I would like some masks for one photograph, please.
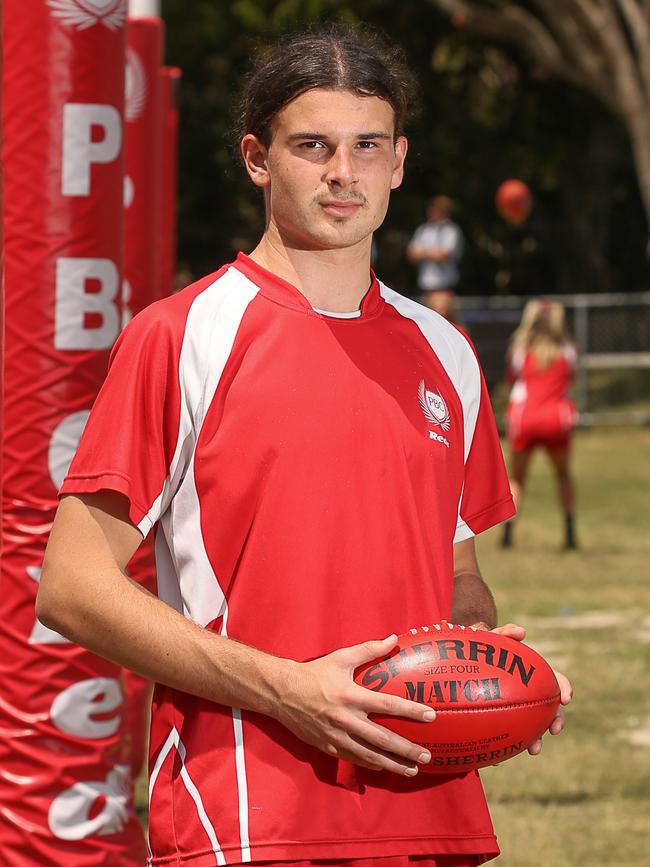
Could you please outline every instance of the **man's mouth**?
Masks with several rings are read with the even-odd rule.
[[[363,206],[359,200],[346,200],[336,199],[334,200],[328,200],[320,202],[321,207],[328,213],[337,216],[348,216],[354,213]]]

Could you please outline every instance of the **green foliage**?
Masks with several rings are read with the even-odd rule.
[[[462,289],[466,294],[512,292],[525,294],[646,288],[645,225],[627,141],[621,128],[593,99],[531,69],[514,50],[486,43],[456,27],[423,0],[356,0],[235,0],[231,2],[162,0],[167,29],[167,61],[183,68],[181,139],[179,255],[198,276],[231,259],[238,249],[252,249],[264,226],[261,199],[251,187],[230,144],[238,92],[254,52],[283,33],[328,20],[362,21],[378,28],[403,46],[419,82],[421,110],[409,125],[410,152],[403,189],[394,194],[388,218],[377,234],[379,254],[378,269],[385,280],[407,294],[414,292],[414,270],[404,262],[404,248],[414,228],[422,221],[425,199],[438,191],[452,195],[458,202],[457,217],[467,236]],[[494,194],[500,181],[515,176],[529,183],[536,199],[533,214],[525,228],[509,228],[494,211]]]

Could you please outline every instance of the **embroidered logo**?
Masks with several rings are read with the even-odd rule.
[[[418,388],[418,397],[421,408],[425,417],[430,423],[440,426],[446,433],[450,428],[450,417],[448,409],[444,400],[440,394],[427,389],[424,380],[421,380]]]
[[[418,397],[421,409],[428,422],[439,427],[446,432],[450,429],[450,416],[446,403],[439,393],[427,389],[424,380],[421,380],[418,387]],[[429,430],[429,439],[437,441],[450,448],[450,444],[446,437],[434,431]]]
[[[53,16],[61,20],[62,24],[72,27],[78,30],[84,30],[100,22],[110,30],[116,30],[123,26],[126,17],[127,7],[127,0],[45,0],[52,11]]]

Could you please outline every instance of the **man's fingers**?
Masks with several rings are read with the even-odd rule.
[[[565,723],[564,713],[560,710],[551,723],[548,730],[551,735],[557,735],[563,730]],[[539,755],[542,749],[543,743],[542,738],[539,738],[530,745],[528,749],[529,754],[533,756]]]
[[[419,772],[416,763],[374,747],[362,738],[353,734],[348,736],[338,749],[339,757],[346,759],[371,770],[381,771],[385,770],[403,776],[415,776]]]
[[[543,743],[542,739],[540,738],[531,744],[528,748],[528,752],[531,756],[535,756],[540,754],[542,749]]]
[[[361,687],[366,693],[360,695],[359,706],[368,714],[376,714],[400,717],[409,720],[420,722],[430,722],[434,720],[436,715],[434,710],[430,706],[389,694],[375,692]]]
[[[509,623],[491,630],[495,633],[504,635],[518,641],[523,641],[526,635],[526,629],[516,624]]]
[[[560,699],[562,705],[567,705],[571,701],[573,694],[573,688],[567,677],[553,668],[553,672],[560,688]]]
[[[397,642],[397,636],[393,634],[382,640],[370,640],[354,646],[343,648],[333,653],[332,656],[336,656],[352,668],[356,668],[365,663],[369,662],[387,655],[393,650]]]
[[[366,719],[356,719],[351,721],[347,727],[348,734],[386,756],[396,757],[409,765],[418,764],[427,764],[431,758],[431,753],[420,745],[416,744],[378,724]]]

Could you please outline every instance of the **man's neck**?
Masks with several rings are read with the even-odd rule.
[[[291,248],[265,233],[257,247],[250,253],[250,258],[262,267],[295,286],[307,299],[314,308],[335,312],[351,312],[359,309],[362,301],[370,286],[370,259],[371,237],[351,247],[332,250],[307,250]]]

